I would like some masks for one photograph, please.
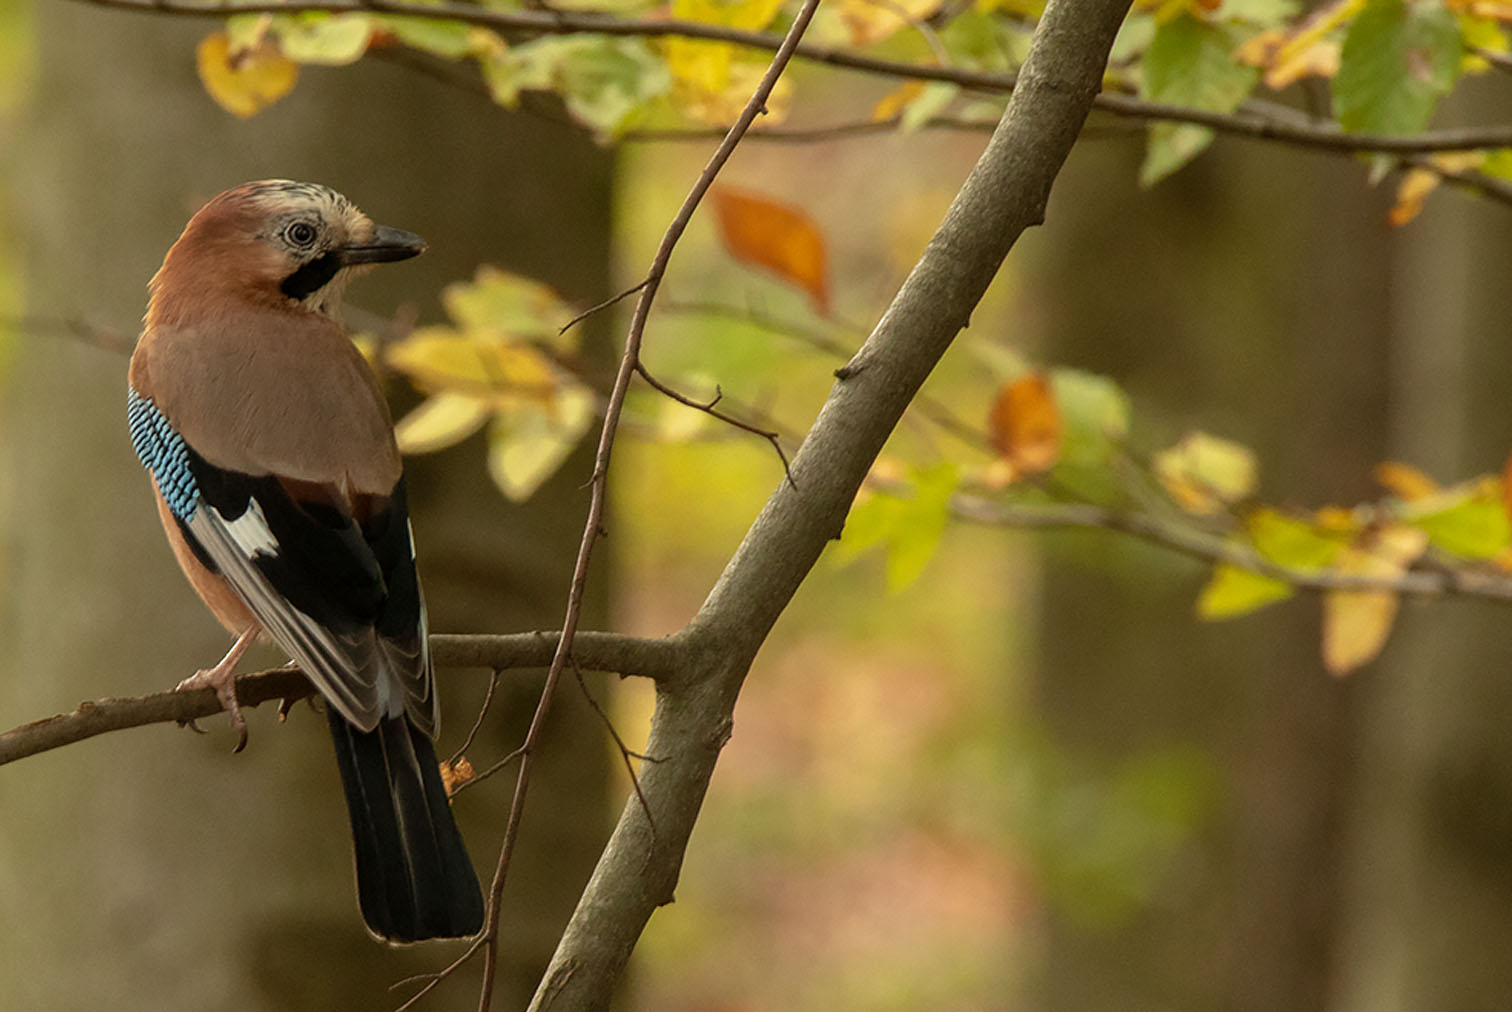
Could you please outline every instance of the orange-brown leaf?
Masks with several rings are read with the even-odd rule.
[[[751,191],[719,186],[711,192],[720,235],[729,253],[743,262],[768,270],[808,293],[821,316],[829,313],[829,297],[826,243],[818,225],[802,210]]]
[[[1393,461],[1385,461],[1374,467],[1374,475],[1378,483],[1404,501],[1411,502],[1430,496],[1440,490],[1438,483],[1422,471],[1410,465]]]
[[[990,416],[989,429],[993,442],[999,453],[1020,474],[1042,473],[1054,466],[1060,455],[1063,436],[1062,421],[1049,379],[1043,372],[1034,372],[1004,385],[999,391]]]
[[[468,759],[464,756],[459,756],[455,763],[443,760],[439,764],[441,777],[444,788],[449,798],[453,795],[459,787],[475,778],[476,774]]]
[[[239,118],[249,118],[288,93],[297,81],[298,65],[287,59],[273,42],[263,39],[250,48],[233,50],[226,32],[216,32],[202,40],[196,51],[197,70],[205,89],[218,104]]]

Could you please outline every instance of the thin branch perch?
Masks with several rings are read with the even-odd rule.
[[[212,689],[189,691],[165,691],[142,697],[107,698],[81,703],[75,711],[34,721],[0,734],[0,765],[108,732],[157,723],[180,723],[212,716],[223,709]],[[559,633],[554,631],[498,635],[433,635],[430,639],[434,663],[442,667],[478,667],[500,670],[543,667],[549,664],[559,641]],[[662,678],[669,677],[680,665],[682,649],[678,638],[647,639],[602,632],[583,632],[576,637],[572,655],[583,668]],[[313,693],[303,673],[288,667],[238,677],[236,694],[241,705],[251,707],[270,700],[297,700]]]

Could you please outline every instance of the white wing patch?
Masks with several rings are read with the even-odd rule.
[[[279,545],[255,499],[235,521],[229,521],[204,500],[186,525],[271,637],[290,654],[333,707],[352,724],[364,731],[373,731],[381,718],[404,715],[407,692],[395,691],[396,684],[404,684],[402,672],[389,656],[392,646],[380,640],[374,628],[361,629],[347,635],[338,635],[293,605],[276,590],[256,564],[255,556],[278,556]]]
[[[239,549],[249,558],[259,553],[275,557],[278,551],[278,544],[267,522],[266,517],[259,503],[254,498],[245,512],[235,520],[228,523],[222,518],[227,534]]]

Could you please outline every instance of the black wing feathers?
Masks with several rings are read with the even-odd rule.
[[[385,581],[387,597],[382,615],[378,618],[377,627],[381,636],[407,650],[418,651],[423,607],[417,573],[413,564],[413,549],[408,519],[406,487],[402,478],[394,489],[387,509],[375,514],[363,526],[364,536]]]
[[[235,522],[256,502],[279,551],[256,555],[257,567],[287,602],[337,633],[376,626],[386,615],[386,576],[373,549],[352,519],[325,503],[295,500],[275,475],[251,476],[212,466],[190,448],[190,464],[202,498],[227,522]],[[402,477],[390,506],[403,510]],[[401,516],[396,525],[405,532],[405,548],[409,547],[407,516]],[[401,563],[414,581],[412,556],[406,553]],[[206,556],[205,550],[192,536],[188,539],[197,556]],[[407,617],[414,623],[418,616],[412,611]]]

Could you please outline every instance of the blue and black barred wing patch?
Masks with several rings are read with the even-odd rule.
[[[131,440],[139,460],[151,473],[172,515],[182,523],[187,523],[195,513],[198,502],[198,490],[190,465],[190,452],[184,441],[150,399],[128,388],[128,422]]]

